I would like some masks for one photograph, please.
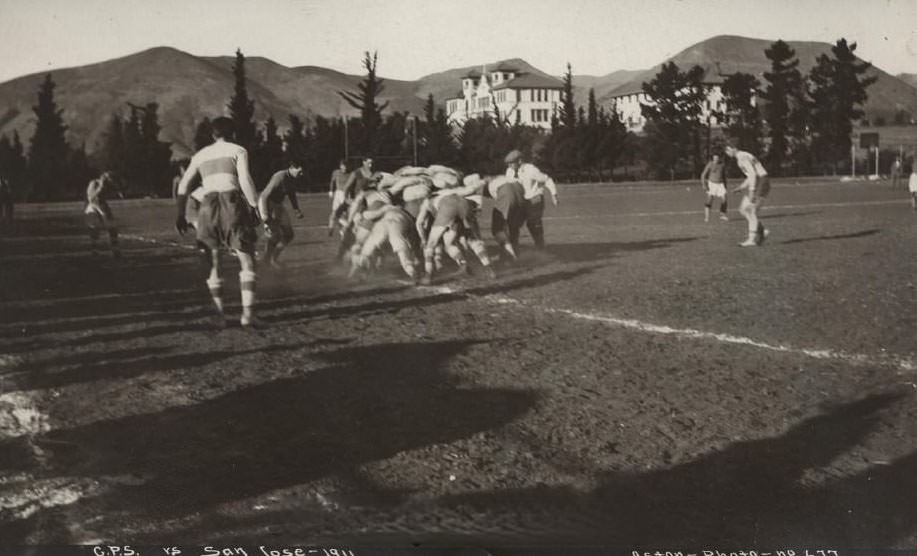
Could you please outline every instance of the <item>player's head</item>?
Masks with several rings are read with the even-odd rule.
[[[711,156],[712,161],[715,162],[719,162],[723,159],[718,151],[714,151]]]
[[[303,169],[302,163],[298,160],[293,159],[289,161],[287,170],[290,176],[296,178],[302,175]]]
[[[339,166],[338,166],[340,170],[346,172],[347,168],[346,160],[345,159],[341,159],[339,162]]]
[[[227,117],[218,117],[211,122],[212,134],[215,139],[222,139],[227,140],[232,139],[234,132],[234,124],[233,120]]]
[[[363,167],[368,170],[372,168],[373,164],[373,160],[372,157],[364,157],[362,163]]]
[[[735,157],[738,150],[734,145],[728,144],[724,147],[724,151],[726,155],[726,156],[733,157]]]
[[[518,168],[521,164],[521,152],[518,150],[514,150],[508,153],[504,159],[505,164],[510,167],[514,168]]]

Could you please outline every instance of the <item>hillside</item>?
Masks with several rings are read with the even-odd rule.
[[[96,152],[112,113],[127,114],[128,103],[141,104],[154,101],[160,104],[161,139],[172,143],[176,156],[188,155],[195,127],[202,118],[222,115],[233,90],[232,57],[199,57],[170,47],[159,47],[104,62],[54,71],[55,95],[69,129],[71,144],[84,143],[88,152]],[[331,117],[357,113],[337,93],[342,90],[354,90],[362,77],[315,66],[288,67],[261,57],[246,58],[249,95],[255,102],[255,118],[261,123],[271,115],[283,129],[291,113],[305,118],[316,115]],[[715,69],[717,61],[724,72],[745,71],[759,76],[769,67],[763,51],[772,41],[720,35],[687,48],[671,59],[684,68],[694,64]],[[389,110],[421,114],[428,95],[433,94],[438,106],[443,106],[446,99],[460,93],[461,77],[471,70],[479,70],[481,65],[449,69],[410,81],[385,79],[382,100],[390,101]],[[33,105],[43,72],[0,83],[0,136],[16,130],[26,143],[34,131]],[[880,80],[870,88],[867,109],[869,116],[884,115],[889,122],[896,110],[903,108],[917,115],[917,89],[904,81],[914,83],[916,74],[902,74],[900,79],[873,68]],[[650,80],[658,70],[659,66],[646,70],[620,70],[602,76],[574,75],[574,91],[577,104],[586,104],[589,88],[594,88],[599,102],[607,102],[613,93],[640,89],[642,82]],[[830,50],[828,43],[790,42],[800,57],[802,71],[808,71],[818,54]],[[524,72],[559,77],[565,68],[551,68],[554,73],[547,73],[516,57],[486,63],[491,68],[504,64]]]
[[[662,63],[675,62],[682,70],[695,65],[701,65],[712,74],[716,74],[717,62],[722,73],[744,72],[752,74],[764,81],[763,75],[771,66],[763,52],[775,41],[725,35],[714,37],[691,46]],[[878,68],[872,67],[868,74],[878,76],[878,81],[868,89],[869,97],[866,106],[867,117],[873,118],[879,115],[891,120],[896,110],[904,109],[917,114],[917,89]],[[814,65],[819,54],[830,54],[831,44],[818,42],[786,41],[795,51],[800,61],[799,70],[805,75]],[[608,102],[615,95],[641,91],[643,82],[650,81],[661,68],[661,63],[653,68],[635,74],[632,79],[610,91],[602,100]]]
[[[917,73],[899,73],[896,77],[902,81],[912,86],[913,87],[917,88]]]

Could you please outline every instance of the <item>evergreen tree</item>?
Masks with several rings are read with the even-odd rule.
[[[209,118],[205,117],[196,127],[194,138],[194,151],[196,152],[213,143],[212,130],[211,122]]]
[[[158,121],[158,103],[150,102],[141,110],[142,116],[140,123],[140,135],[142,143],[141,153],[145,172],[146,190],[147,194],[153,197],[169,197],[171,193],[171,151],[170,144],[159,140],[159,135],[161,127]]]
[[[791,146],[803,140],[807,110],[807,104],[802,77],[798,69],[799,61],[794,50],[784,41],[778,40],[765,50],[765,55],[771,62],[771,71],[765,72],[764,76],[768,84],[762,95],[764,103],[764,118],[768,128],[769,146],[766,158],[769,171],[780,176],[782,168],[788,156],[792,154]]]
[[[588,124],[593,126],[599,124],[599,115],[598,106],[596,101],[594,88],[590,88],[588,98]]]
[[[861,62],[855,57],[856,43],[848,44],[842,37],[832,48],[832,58],[824,54],[820,55],[810,73],[812,106],[813,149],[819,161],[836,169],[837,162],[846,161],[851,149],[851,135],[853,122],[862,118],[865,114],[862,108],[867,99],[866,89],[877,80],[876,76],[868,77],[864,75],[872,65],[867,62]]]
[[[257,145],[256,140],[257,133],[254,121],[254,100],[249,99],[247,93],[245,69],[245,58],[240,49],[237,49],[235,62],[232,67],[235,81],[233,96],[228,104],[229,116],[234,121],[235,135],[235,142],[252,152]]]
[[[722,88],[726,109],[724,116],[727,132],[736,142],[739,149],[754,153],[760,153],[762,128],[760,115],[755,100],[761,82],[752,75],[739,72],[728,76],[724,81]]]
[[[36,200],[46,200],[71,196],[75,196],[75,192],[65,190],[69,184],[68,161],[70,153],[65,137],[67,126],[63,123],[62,110],[57,107],[54,98],[55,84],[51,78],[51,74],[47,74],[38,91],[38,104],[32,108],[37,118],[35,132],[30,143],[28,159],[28,176],[31,187],[28,198]]]
[[[561,106],[560,123],[564,126],[571,129],[575,127],[577,114],[575,105],[572,78],[572,68],[569,62],[567,64],[567,71],[564,76],[563,81],[563,89],[561,95]]]
[[[689,171],[693,174],[699,173],[701,160],[700,151],[701,132],[706,127],[701,118],[702,107],[707,95],[701,80],[705,70],[696,65],[686,72],[681,72],[673,61],[663,65],[658,74],[648,83],[643,83],[643,90],[652,102],[641,106],[642,115],[647,119],[646,133],[649,150],[647,160],[659,178],[671,178],[678,172]]]
[[[379,146],[377,142],[377,133],[382,123],[382,111],[388,106],[389,102],[380,104],[376,101],[384,90],[383,79],[377,77],[377,52],[372,53],[372,57],[368,51],[364,53],[363,65],[367,72],[366,77],[358,84],[357,91],[338,91],[339,95],[351,106],[360,111],[363,131],[363,136],[359,142],[355,143],[365,154],[373,154]]]
[[[0,174],[6,177],[9,181],[13,190],[14,197],[21,198],[23,194],[23,188],[25,184],[27,167],[27,160],[25,156],[23,146],[19,138],[18,132],[14,131],[12,142],[6,135],[0,136]]]
[[[419,157],[422,164],[437,164],[451,165],[456,162],[458,155],[457,149],[447,117],[443,109],[436,110],[433,94],[430,94],[425,105],[425,120],[421,130],[423,130],[421,148]]]
[[[104,170],[111,170],[116,172],[122,176],[125,174],[125,145],[123,131],[123,123],[120,117],[116,114],[112,114],[109,124],[103,137],[103,143],[99,155],[100,161]]]
[[[284,159],[283,142],[278,133],[278,129],[276,121],[270,116],[264,125],[263,138],[254,158],[257,166],[253,166],[253,177],[257,183],[266,184],[272,174],[284,168]]]

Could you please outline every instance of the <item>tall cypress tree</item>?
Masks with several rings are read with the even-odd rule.
[[[18,136],[18,132],[14,131],[12,142],[6,135],[0,136],[0,173],[8,179],[11,185],[15,197],[20,198],[22,194],[22,189],[26,178],[27,160],[24,154],[23,146]]]
[[[256,126],[253,119],[254,115],[254,100],[249,99],[247,92],[245,70],[245,58],[241,50],[237,49],[235,61],[232,68],[235,80],[233,96],[227,106],[235,128],[235,142],[250,151],[256,146]]]
[[[805,126],[802,119],[807,111],[803,80],[798,68],[799,61],[794,50],[784,41],[778,40],[765,50],[765,55],[771,62],[771,71],[765,72],[764,76],[768,84],[762,96],[764,103],[764,118],[767,124],[770,143],[766,159],[769,171],[779,175],[782,171],[782,167],[789,154],[793,139],[803,132]]]
[[[38,104],[32,108],[37,118],[35,132],[30,143],[28,159],[28,174],[31,187],[28,198],[38,200],[46,200],[63,197],[68,193],[65,189],[68,179],[67,166],[70,152],[65,137],[67,126],[63,123],[62,110],[57,107],[54,98],[55,84],[52,79],[51,74],[47,74],[38,91]]]
[[[567,128],[571,129],[575,128],[577,115],[574,97],[572,78],[572,68],[569,62],[567,64],[567,71],[564,76],[563,81],[563,87],[561,95],[561,110],[560,123]]]
[[[103,137],[103,142],[101,147],[100,158],[104,170],[113,170],[123,177],[125,161],[124,124],[118,114],[112,114],[109,124]]]
[[[148,195],[168,197],[171,193],[171,151],[169,143],[158,140],[161,127],[158,121],[158,103],[150,102],[143,108],[140,133],[142,141],[142,154],[145,161],[147,176]]]

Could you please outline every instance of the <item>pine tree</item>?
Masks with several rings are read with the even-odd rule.
[[[588,124],[593,126],[597,124],[599,120],[598,115],[598,106],[596,100],[594,88],[590,88],[588,98]]]
[[[820,55],[810,73],[812,106],[813,149],[820,162],[836,168],[837,163],[846,160],[851,148],[850,136],[852,131],[853,122],[862,118],[865,114],[862,108],[867,99],[867,88],[877,80],[877,76],[868,77],[864,75],[872,65],[867,62],[859,62],[854,53],[857,47],[856,43],[848,44],[844,38],[838,40],[831,50],[833,56]]]
[[[30,143],[28,159],[28,175],[31,188],[28,198],[36,200],[47,200],[65,197],[68,193],[65,189],[68,184],[68,162],[70,153],[65,137],[67,126],[63,123],[62,110],[57,107],[54,98],[55,84],[52,79],[51,74],[47,74],[39,89],[37,106],[32,107],[37,119],[35,132]]]
[[[690,162],[692,175],[699,172],[701,131],[705,128],[701,119],[702,107],[707,95],[702,83],[704,71],[700,66],[694,66],[686,72],[680,71],[674,62],[665,63],[652,81],[643,84],[643,90],[652,102],[641,106],[642,115],[647,119],[648,162],[660,178],[671,178],[678,171],[684,171],[684,165]]]
[[[358,144],[363,150],[365,154],[373,154],[379,146],[377,142],[377,134],[382,122],[382,111],[388,106],[389,102],[380,104],[376,101],[384,90],[383,79],[377,77],[377,52],[372,53],[372,57],[368,51],[364,54],[363,65],[367,72],[366,77],[358,84],[357,91],[338,91],[339,95],[351,106],[360,111],[363,134],[362,140]]]
[[[784,41],[778,40],[765,50],[765,55],[771,62],[771,71],[764,74],[768,84],[762,96],[764,103],[764,118],[768,128],[769,146],[766,158],[768,170],[777,175],[781,175],[783,165],[788,156],[792,154],[791,147],[795,141],[801,140],[805,129],[805,116],[807,112],[807,105],[802,77],[798,69],[799,61],[794,50]]]
[[[739,72],[726,77],[722,86],[722,91],[726,107],[725,120],[727,132],[736,142],[739,149],[754,153],[759,153],[761,148],[761,138],[762,130],[760,114],[755,102],[756,96],[759,92],[760,82],[752,75]]]
[[[21,198],[23,194],[23,188],[26,180],[27,160],[24,154],[23,146],[19,138],[18,132],[14,131],[12,142],[6,135],[0,136],[0,174],[6,177],[9,181],[15,198]]]
[[[256,141],[257,132],[254,120],[254,100],[249,99],[247,92],[245,68],[245,58],[241,50],[237,49],[235,62],[232,67],[235,81],[233,96],[228,104],[229,116],[234,121],[235,135],[235,142],[244,147],[250,152],[257,146]]]

